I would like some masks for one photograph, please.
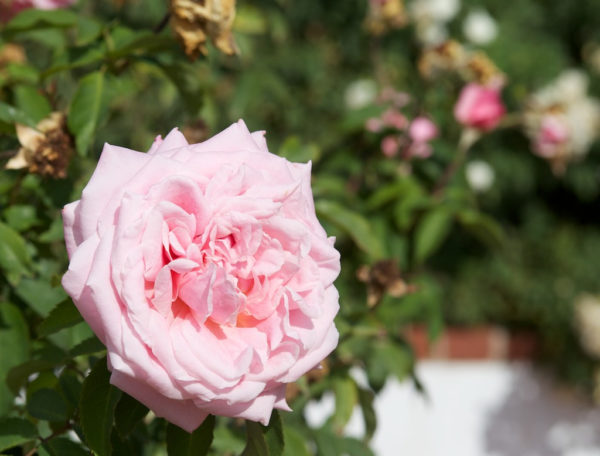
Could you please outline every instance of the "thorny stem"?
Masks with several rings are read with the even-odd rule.
[[[166,14],[156,26],[154,27],[153,32],[156,34],[160,33],[166,26],[168,24],[170,17],[170,12],[167,12]]]
[[[66,422],[64,426],[56,430],[46,437],[39,437],[41,444],[43,444],[47,442],[53,438],[63,433],[68,430],[72,429],[72,426],[70,422]],[[25,454],[25,456],[32,456],[36,454],[39,447],[40,446],[35,446],[35,447]]]

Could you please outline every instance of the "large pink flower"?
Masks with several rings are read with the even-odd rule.
[[[9,20],[18,13],[23,10],[33,8],[45,10],[48,10],[67,7],[75,3],[76,0],[7,0],[5,1],[0,1],[0,21],[5,22]]]
[[[91,327],[107,348],[112,383],[145,404],[156,413],[190,432],[210,414],[238,417],[267,423],[273,408],[287,409],[284,386],[317,365],[337,344],[338,335],[333,320],[338,310],[338,294],[333,283],[340,270],[339,255],[316,218],[310,185],[310,164],[295,164],[269,153],[262,133],[250,133],[242,120],[204,143],[189,145],[178,130],[174,130],[163,140],[157,139],[147,154],[106,144],[97,167],[80,200],[64,207],[65,238],[71,262],[62,283]]]
[[[474,83],[470,83],[463,88],[454,109],[454,113],[456,120],[466,126],[486,131],[495,128],[498,124],[506,111],[500,96],[500,87],[490,87],[484,86]]]

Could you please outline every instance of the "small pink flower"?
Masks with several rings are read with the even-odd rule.
[[[382,103],[391,103],[398,108],[401,108],[407,105],[410,101],[410,95],[404,92],[397,91],[391,87],[387,87],[382,90],[378,100]]]
[[[393,135],[388,135],[383,138],[381,142],[381,151],[386,157],[391,158],[398,154],[400,146],[399,138]]]
[[[383,123],[381,119],[373,117],[374,118],[370,118],[366,121],[365,126],[366,130],[373,133],[377,133],[381,131],[383,128]]]
[[[546,115],[542,120],[540,129],[534,143],[533,148],[535,153],[546,158],[551,158],[557,155],[562,147],[569,140],[569,131],[567,126],[561,120],[558,116],[552,115]]]
[[[500,97],[500,87],[487,87],[474,83],[470,83],[462,89],[457,102],[454,108],[454,115],[457,121],[466,126],[486,131],[494,129],[498,124],[505,112],[505,108]]]
[[[45,10],[48,10],[67,7],[75,3],[75,0],[9,0],[7,1],[0,1],[0,21],[6,22],[13,18],[17,14],[23,10],[33,8]]]
[[[405,129],[408,125],[408,121],[404,115],[399,111],[395,109],[391,108],[383,112],[381,119],[386,126],[401,130]]]
[[[426,143],[437,137],[438,133],[438,130],[436,126],[430,119],[421,116],[414,119],[411,123],[409,129],[409,135],[412,141],[420,143]]]

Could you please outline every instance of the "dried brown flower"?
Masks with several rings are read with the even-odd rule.
[[[206,56],[207,52],[206,44],[207,37],[210,37],[215,46],[223,53],[230,55],[237,53],[237,48],[233,39],[232,30],[235,14],[235,0],[171,0],[170,6],[171,12],[171,24],[178,38],[182,43],[186,54],[193,59],[198,57],[200,53]]]
[[[365,24],[368,30],[375,35],[381,35],[390,29],[401,28],[407,24],[408,20],[405,9],[404,4],[402,0],[370,0],[369,5],[369,12]]]
[[[66,126],[66,118],[63,112],[54,112],[38,123],[35,129],[21,124],[16,125],[17,136],[22,146],[14,157],[10,159],[6,165],[6,169],[21,169],[26,168],[32,173],[57,178],[66,178],[66,171],[73,152],[73,142]]]
[[[401,297],[409,293],[414,292],[415,287],[406,283],[402,278],[399,268],[394,260],[383,260],[376,263],[371,267],[363,266],[357,270],[357,276],[358,280],[367,283],[367,304],[369,308],[375,307],[381,300],[386,293],[394,297]]]

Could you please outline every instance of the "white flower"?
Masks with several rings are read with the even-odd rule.
[[[492,167],[487,162],[480,160],[473,160],[466,165],[465,174],[466,172],[466,179],[470,187],[477,192],[483,192],[488,190],[492,186],[495,179],[495,173]]]
[[[415,0],[412,4],[412,10],[413,14],[417,20],[420,18],[427,18],[432,21],[437,22],[448,22],[454,18],[460,9],[460,0]]]
[[[377,84],[371,79],[359,79],[349,84],[346,89],[344,98],[345,100],[346,107],[350,109],[360,109],[374,102],[377,94]]]
[[[600,360],[600,300],[598,296],[584,294],[576,299],[575,306],[575,324],[579,337],[581,345],[588,354]]]
[[[494,40],[497,35],[497,24],[493,17],[486,11],[482,9],[477,9],[470,12],[463,23],[463,32],[468,40],[476,44],[484,45]]]

